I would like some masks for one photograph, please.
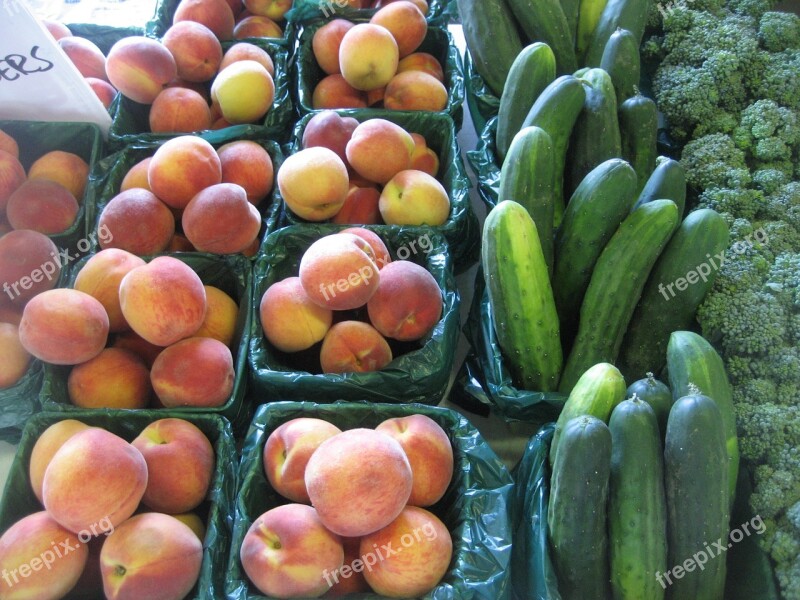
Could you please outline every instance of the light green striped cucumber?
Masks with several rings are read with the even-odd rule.
[[[666,362],[666,350],[672,331],[686,330],[692,327],[697,309],[716,279],[718,263],[729,242],[729,229],[725,219],[712,209],[699,209],[690,213],[683,221],[659,258],[651,273],[625,335],[618,364],[627,380],[642,378],[649,371],[660,372]]]
[[[619,28],[629,30],[636,40],[637,48],[641,43],[651,0],[608,0],[602,11],[586,52],[584,62],[588,66],[600,66],[604,50],[609,38]]]
[[[509,72],[500,101],[496,137],[496,148],[500,164],[502,164],[512,140],[521,127],[530,109],[540,94],[556,77],[555,57],[549,46],[542,42],[536,42],[524,48],[514,61]]]
[[[608,0],[580,0],[579,6],[575,48],[576,56],[579,64],[585,65],[585,55],[604,8]]]
[[[613,82],[618,104],[621,104],[637,93],[641,70],[639,48],[634,36],[629,30],[617,29],[610,37],[604,49],[600,65],[601,68],[608,72]]]
[[[634,209],[647,202],[658,199],[668,199],[674,201],[679,210],[679,216],[683,216],[686,198],[686,184],[685,171],[679,162],[664,156],[659,156],[656,160],[656,165],[643,187],[635,204]]]
[[[497,338],[508,364],[516,385],[528,390],[551,391],[556,389],[563,362],[558,319],[547,269],[534,221],[523,206],[511,200],[502,200],[490,211],[486,218],[482,235],[481,260]]]
[[[507,1],[523,32],[530,40],[544,42],[550,46],[555,56],[557,72],[561,74],[572,73],[578,66],[574,51],[573,38],[568,22],[559,0],[507,0]]]
[[[499,200],[514,200],[526,209],[535,223],[539,240],[548,270],[548,276],[553,270],[553,257],[554,169],[553,146],[550,136],[540,127],[528,127],[521,130],[514,138],[501,170],[498,196]]]
[[[637,94],[624,101],[619,107],[619,124],[621,135],[622,157],[629,162],[636,172],[639,180],[639,192],[644,186],[655,167],[657,158],[658,112],[656,104],[652,99]]]
[[[668,200],[656,200],[642,206],[628,216],[606,246],[598,259],[581,307],[578,333],[566,363],[559,388],[561,392],[568,393],[586,369],[599,362],[615,362],[627,327],[653,265],[674,231],[678,219],[677,208],[673,202]]]

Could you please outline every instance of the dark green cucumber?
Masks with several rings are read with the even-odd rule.
[[[621,148],[620,126],[617,111],[617,102],[612,81],[607,72],[599,68],[594,68],[589,70],[579,78],[585,87],[585,97],[584,104],[573,128],[569,142],[568,167],[565,173],[565,189],[567,194],[572,194],[586,175],[597,166],[608,159],[622,157]]]
[[[577,78],[571,75],[563,75],[555,80],[543,90],[531,108],[521,127],[538,126],[545,130],[550,136],[553,142],[554,154],[554,227],[558,227],[563,217],[565,199],[563,189],[567,150],[572,130],[583,107],[585,96],[584,84]]]
[[[553,272],[553,229],[554,195],[553,187],[554,173],[553,145],[550,136],[540,127],[527,127],[518,132],[514,138],[501,170],[498,196],[499,200],[514,200],[526,209],[535,223],[540,243],[549,274]]]
[[[600,363],[593,366],[582,375],[570,394],[560,414],[555,426],[549,457],[551,465],[555,462],[555,454],[561,433],[567,422],[576,417],[584,415],[590,415],[607,423],[615,406],[625,399],[625,382],[619,370],[611,364],[605,363]]]
[[[669,383],[674,400],[691,393],[691,386],[695,386],[703,394],[711,398],[716,404],[720,411],[725,434],[728,462],[729,497],[731,506],[735,497],[735,490],[739,465],[739,454],[735,415],[732,396],[733,392],[722,359],[710,343],[701,336],[691,331],[676,331],[671,334],[667,348],[667,367],[669,374]]]
[[[523,206],[511,200],[502,200],[490,211],[486,218],[482,235],[481,259],[497,338],[508,364],[516,385],[528,390],[549,391],[556,389],[563,361],[557,315],[547,268],[534,221]]]
[[[456,0],[466,43],[476,70],[484,79],[489,87],[498,97],[502,94],[505,82],[513,61],[522,50],[523,46],[516,23],[506,0]]]
[[[729,230],[726,221],[713,209],[699,209],[690,213],[683,221],[659,258],[651,273],[625,335],[620,353],[619,366],[627,380],[642,378],[648,371],[660,372],[666,361],[666,352],[670,334],[674,331],[692,329],[697,309],[716,278],[717,270],[729,242]]]
[[[585,65],[585,55],[604,8],[608,0],[580,0],[578,15],[578,20],[575,47],[576,55],[579,64]]]
[[[656,200],[642,206],[628,216],[608,243],[598,259],[581,307],[578,333],[566,363],[559,388],[564,393],[568,393],[586,369],[599,362],[615,362],[621,345],[623,336],[653,265],[673,232],[678,218],[676,205],[668,200]]]
[[[542,42],[536,42],[524,48],[514,61],[509,72],[500,101],[496,137],[496,147],[500,164],[502,164],[512,140],[519,131],[530,109],[539,95],[556,77],[555,57],[549,46]]]
[[[569,420],[558,443],[557,458],[552,470],[547,522],[553,561],[558,579],[558,589],[563,600],[602,600],[608,597],[609,570],[608,564],[607,508],[611,453],[611,435],[607,425],[597,418],[586,415]]]
[[[591,66],[600,66],[603,53],[609,38],[619,28],[628,30],[633,34],[637,48],[641,43],[651,0],[608,0],[601,13],[584,58],[584,64]]]
[[[601,60],[600,67],[609,73],[614,86],[618,104],[622,104],[629,98],[637,94],[641,71],[639,47],[632,33],[624,29],[617,29],[610,37],[607,42]]]
[[[550,46],[555,56],[557,72],[563,74],[571,73],[579,67],[575,56],[572,33],[559,0],[507,0],[508,4],[523,32],[530,40],[543,42]]]
[[[649,404],[638,397],[621,402],[613,411],[609,423],[612,440],[612,448],[608,512],[611,586],[614,600],[663,600],[665,591],[656,579],[656,574],[665,572],[667,567],[666,522],[666,504],[663,475],[663,457],[661,439],[656,413]]]
[[[674,201],[679,210],[679,215],[682,219],[685,206],[686,196],[686,184],[685,171],[679,162],[664,156],[659,156],[656,160],[656,165],[643,187],[635,204],[634,209],[647,202],[658,199],[668,199]]]
[[[670,413],[665,440],[665,486],[667,505],[668,564],[673,568],[659,579],[669,589],[670,600],[723,600],[727,553],[719,548],[719,544],[727,551],[729,531],[728,476],[725,434],[721,414],[715,402],[706,396],[693,394],[681,398],[675,402]],[[684,566],[688,562],[694,563],[695,569],[683,568],[683,577],[675,577],[675,568]]]
[[[571,342],[576,330],[581,303],[597,260],[605,246],[629,213],[636,198],[636,174],[630,165],[621,159],[611,159],[602,163],[590,172],[580,183],[567,204],[563,220],[556,236],[553,286],[556,303],[562,327],[562,339],[567,343]]]
[[[650,405],[655,412],[658,422],[662,438],[666,431],[666,427],[669,414],[673,401],[672,393],[666,384],[656,379],[652,372],[647,372],[646,377],[635,381],[629,385],[626,394],[626,398],[631,398],[635,395]]]
[[[643,187],[655,168],[657,156],[658,112],[655,102],[651,99],[641,95],[634,95],[620,104],[619,109],[619,124],[621,136],[622,157],[629,162],[636,172],[639,180],[639,192]]]

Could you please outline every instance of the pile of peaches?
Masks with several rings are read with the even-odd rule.
[[[278,598],[311,597],[373,591],[387,597],[420,597],[434,589],[448,570],[452,555],[452,540],[446,525],[427,508],[441,500],[453,477],[453,451],[447,434],[431,417],[416,414],[385,420],[373,429],[357,428],[343,431],[323,419],[301,417],[285,422],[270,434],[262,451],[265,475],[274,490],[292,502],[272,509],[259,516],[246,532],[240,550],[241,565],[251,582],[265,595]]]

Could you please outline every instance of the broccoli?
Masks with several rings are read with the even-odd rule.
[[[798,72],[800,68],[800,49],[789,49],[778,53],[763,53],[764,59],[762,63],[763,66],[760,79],[755,86],[754,93],[756,97],[773,100],[783,106],[800,109],[800,76]]]
[[[687,184],[693,189],[698,190],[709,188],[743,188],[750,182],[751,176],[746,163],[746,157],[743,151],[737,147],[730,135],[719,133],[714,133],[692,140],[685,145],[681,157],[681,163],[686,173]]]
[[[800,18],[797,14],[784,12],[770,12],[763,13],[759,22],[758,38],[762,47],[771,52],[781,52],[787,49],[795,49],[800,48]]]
[[[737,147],[751,157],[751,164],[754,169],[762,169],[775,168],[785,173],[790,179],[793,171],[792,160],[800,143],[800,120],[796,111],[779,105],[773,100],[761,99],[748,106],[742,113],[740,123],[733,133],[733,138]]]

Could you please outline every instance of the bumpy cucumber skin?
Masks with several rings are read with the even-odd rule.
[[[664,454],[667,515],[668,565],[681,566],[688,559],[698,560],[700,551],[708,558],[703,569],[686,570],[682,578],[671,577],[671,586],[666,579],[670,600],[722,600],[724,596],[726,553],[714,549],[714,542],[727,545],[729,532],[728,475],[725,436],[721,414],[714,401],[704,395],[688,395],[677,400],[671,410],[666,433]],[[709,559],[709,548],[715,557]]]
[[[544,42],[550,46],[556,58],[557,73],[562,74],[572,73],[579,67],[575,56],[572,33],[562,6],[559,0],[507,0],[509,6],[525,35],[531,40]]]
[[[639,192],[643,188],[650,175],[655,168],[657,156],[658,112],[655,102],[651,99],[641,95],[634,95],[623,102],[619,107],[619,122],[622,145],[622,157],[630,163],[636,172],[640,183]]]
[[[677,208],[673,202],[668,200],[656,200],[642,206],[628,216],[606,246],[598,259],[581,307],[578,333],[566,363],[559,388],[564,393],[568,393],[586,369],[599,362],[615,362],[627,327],[653,265],[672,234],[678,219]]]
[[[610,37],[604,49],[600,65],[611,77],[614,87],[618,104],[624,103],[627,99],[636,95],[639,83],[641,70],[639,48],[633,35],[629,30],[617,29]]]
[[[540,127],[529,127],[521,130],[514,138],[501,170],[498,198],[502,200],[514,200],[526,209],[535,223],[541,247],[548,270],[548,274],[552,274],[554,258],[553,236],[554,193],[553,189],[554,171],[553,146],[550,136]]]
[[[651,0],[608,0],[600,16],[585,55],[584,64],[591,66],[599,66],[601,62],[603,53],[608,40],[618,28],[630,31],[634,37],[638,48],[641,43]]]
[[[637,208],[643,204],[658,199],[668,199],[674,201],[679,210],[679,217],[683,216],[686,200],[686,186],[685,171],[678,161],[660,155],[656,160],[656,166],[645,183],[633,208]]]
[[[555,57],[549,46],[542,42],[536,42],[524,48],[514,61],[509,72],[500,101],[496,137],[496,150],[501,163],[505,158],[514,136],[519,132],[527,114],[540,94],[556,78],[556,68]]]
[[[607,424],[589,415],[574,418],[566,424],[559,443],[556,462],[553,468],[548,509],[548,530],[554,565],[558,578],[558,587],[562,600],[602,600],[608,597],[609,568],[608,559],[607,508],[611,453],[611,436]]]
[[[614,600],[663,600],[664,590],[657,581],[656,574],[665,572],[667,567],[666,524],[666,504],[663,475],[663,457],[660,433],[656,413],[648,403],[638,397],[621,402],[613,411],[609,423],[612,440],[612,449],[609,496],[609,532],[611,583]]]
[[[626,394],[626,398],[631,398],[635,395],[642,400],[648,403],[654,411],[656,415],[662,439],[665,434],[669,414],[673,401],[672,393],[667,385],[663,382],[656,379],[652,372],[648,372],[644,378],[635,381],[629,385]]]
[[[720,411],[725,435],[728,461],[728,474],[730,507],[733,505],[739,466],[739,454],[736,421],[732,396],[732,388],[727,376],[722,358],[705,338],[691,331],[676,331],[671,334],[667,348],[667,364],[670,388],[675,400],[692,393],[692,385],[699,389],[700,393],[712,399]]]
[[[564,194],[564,181],[567,150],[572,130],[583,107],[586,94],[583,83],[577,78],[571,75],[563,75],[554,80],[539,96],[525,118],[522,127],[537,126],[545,130],[553,140],[555,168],[554,187],[554,227],[558,227],[563,217],[565,201]]]
[[[542,391],[556,390],[563,362],[558,319],[547,269],[535,224],[525,208],[514,201],[505,200],[498,203],[487,216],[484,226],[482,244],[482,264],[498,341],[508,362],[515,383],[524,389]]]
[[[729,242],[729,229],[725,219],[712,209],[699,209],[690,213],[680,225],[654,266],[626,332],[620,354],[619,366],[627,380],[642,378],[648,371],[660,372],[666,361],[666,352],[670,334],[674,331],[691,329],[697,309],[711,287],[718,271],[711,268],[710,260],[714,260],[715,266],[719,261],[717,255],[725,251]],[[694,274],[693,282],[682,291],[675,291],[674,282],[680,279],[686,279],[689,273]],[[709,271],[705,276],[706,282],[701,280],[696,269],[705,264]]]

